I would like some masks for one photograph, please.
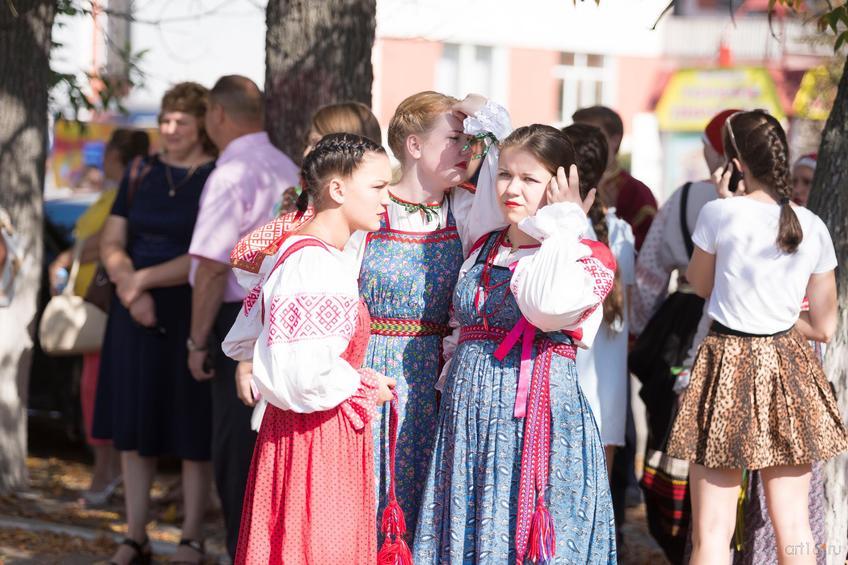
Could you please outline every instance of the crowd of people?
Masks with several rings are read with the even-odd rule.
[[[790,166],[788,142],[779,122],[763,111],[724,110],[704,128],[704,158],[713,177],[684,184],[658,208],[652,191],[617,164],[624,126],[615,110],[598,106],[578,110],[567,128],[534,124],[513,129],[507,109],[477,94],[460,100],[432,91],[413,94],[397,106],[385,142],[399,165],[393,170],[375,115],[363,104],[341,101],[315,112],[302,158],[288,156],[272,145],[265,131],[263,94],[251,80],[231,74],[208,90],[197,83],[178,83],[163,96],[159,117],[161,151],[151,155],[145,133],[118,129],[107,145],[103,168],[107,189],[76,226],[77,247],[57,257],[50,273],[80,263],[74,292],[88,297],[97,286],[108,289],[108,319],[101,351],[85,354],[81,396],[87,436],[96,458],[86,504],[101,505],[123,483],[128,535],[111,559],[118,564],[151,562],[147,512],[158,457],[182,460],[183,534],[172,562],[198,563],[204,560],[204,516],[213,482],[221,503],[230,555],[236,563],[617,563],[628,486],[635,482],[635,437],[630,388],[631,371],[640,382],[650,428],[641,481],[651,532],[673,563],[815,563],[815,552],[791,556],[779,548],[821,542],[821,462],[848,449],[848,433],[821,365],[821,349],[836,329],[835,251],[824,222],[804,208],[817,158],[807,154]],[[736,523],[739,492],[745,492],[752,519]],[[735,533],[743,538],[733,558],[727,550]]]

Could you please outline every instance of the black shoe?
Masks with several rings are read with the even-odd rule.
[[[130,565],[150,565],[152,562],[152,552],[150,546],[149,540],[145,535],[145,539],[140,543],[131,538],[127,537],[122,540],[121,545],[125,545],[131,548],[135,553],[133,557],[129,562]],[[117,565],[116,561],[110,561],[110,564]]]
[[[201,564],[205,562],[205,554],[204,543],[201,541],[182,538],[179,542],[179,546],[186,546],[197,552],[199,559],[196,561],[184,561],[186,560],[178,561],[173,560],[168,563],[174,564],[195,565]]]

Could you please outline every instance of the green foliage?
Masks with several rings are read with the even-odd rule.
[[[822,7],[810,9],[807,0],[769,0],[770,19],[772,13],[777,6],[782,6],[811,21],[815,21],[820,32],[831,32],[835,36],[834,51],[838,51],[848,40],[848,1],[837,3],[828,0],[824,3],[816,4]]]
[[[131,88],[143,86],[145,77],[141,64],[148,50],[132,51],[130,45],[121,46],[110,44],[112,51],[117,53],[125,69],[124,76],[110,76],[104,67],[94,72],[61,73],[51,69],[50,84],[50,98],[51,106],[56,108],[55,117],[62,117],[78,120],[80,111],[105,112],[113,110],[123,113],[128,112],[121,102]],[[57,0],[57,17],[53,26],[63,27],[69,19],[81,17],[96,17],[95,9],[91,2],[75,0]],[[53,41],[52,47],[54,51],[63,48],[63,44]],[[68,110],[70,115],[66,116],[64,110]],[[107,42],[112,41],[107,37]]]

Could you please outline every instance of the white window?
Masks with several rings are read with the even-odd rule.
[[[611,58],[605,55],[562,52],[560,58],[560,64],[554,69],[554,76],[558,80],[560,119],[563,124],[571,123],[571,116],[577,109],[595,105],[612,105],[614,98],[615,74]]]
[[[463,44],[445,43],[436,70],[436,90],[451,96],[462,98],[469,93],[478,93],[488,97],[502,104],[506,104],[507,80],[508,63],[506,49],[499,47]]]

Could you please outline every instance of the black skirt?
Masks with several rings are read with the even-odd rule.
[[[93,437],[112,440],[117,450],[136,451],[142,456],[171,456],[183,459],[205,461],[211,458],[211,381],[197,382],[188,370],[186,342],[190,331],[192,290],[189,285],[151,290],[155,303],[160,331],[143,328],[136,324],[117,298],[113,299],[103,345],[93,424]]]

